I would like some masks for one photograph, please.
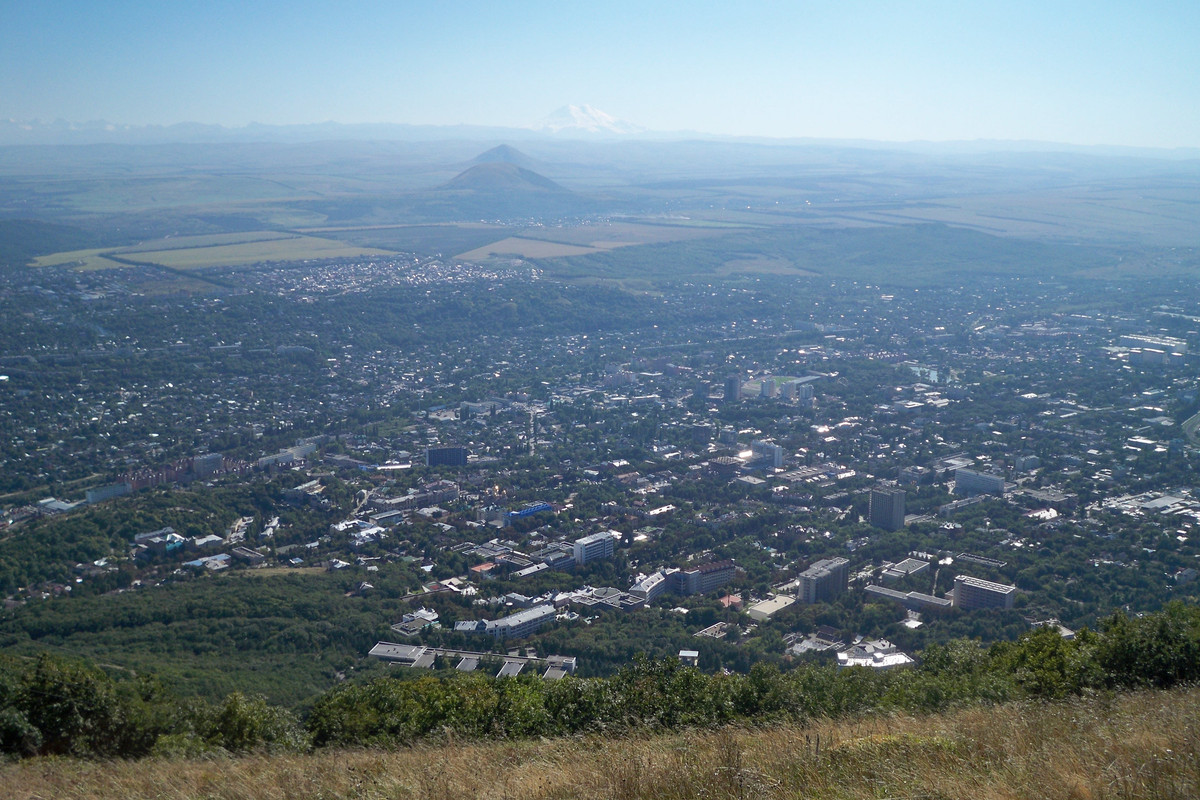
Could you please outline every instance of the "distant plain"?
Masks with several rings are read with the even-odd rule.
[[[467,142],[442,144],[342,143],[271,149],[244,145],[73,150],[0,148],[0,214],[11,219],[27,214],[79,232],[56,249],[50,236],[27,262],[39,266],[72,264],[88,270],[152,265],[165,271],[152,280],[187,283],[180,271],[231,270],[247,272],[274,264],[381,258],[402,254],[453,262],[524,261],[563,281],[667,280],[690,277],[727,278],[756,274],[864,278],[882,268],[891,280],[923,282],[976,271],[1034,276],[1073,275],[1105,279],[1177,274],[1195,269],[1200,238],[1200,163],[1186,160],[1092,157],[1085,154],[1021,153],[934,156],[882,149],[743,145],[732,143],[528,144],[528,152]],[[496,158],[520,162],[498,168]]]

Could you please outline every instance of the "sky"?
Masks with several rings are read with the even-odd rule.
[[[1086,145],[1200,148],[1200,2],[1021,0],[758,2],[484,2],[442,0],[330,3],[207,0],[185,4],[107,0],[0,0],[0,119],[135,124],[212,123],[230,126],[324,122],[531,126],[566,104],[587,104],[651,130],[787,138],[867,139],[884,141],[1029,140]]]

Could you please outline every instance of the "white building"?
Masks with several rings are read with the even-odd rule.
[[[485,631],[497,638],[522,638],[530,635],[540,628],[545,623],[554,619],[557,613],[555,607],[549,604],[545,604],[529,608],[495,621],[490,621],[485,624]]]
[[[668,590],[669,584],[665,572],[658,571],[635,582],[628,593],[642,598],[648,603],[652,602]]]
[[[872,642],[864,640],[837,654],[838,668],[845,668],[859,666],[874,669],[887,669],[906,666],[915,663],[914,659],[901,651],[896,646],[883,638]]]
[[[604,531],[575,540],[573,548],[574,560],[577,565],[583,565],[599,559],[611,558],[614,552],[614,538],[610,532]]]
[[[762,440],[756,440],[751,443],[751,449],[753,456],[756,461],[760,461],[773,468],[781,468],[783,464],[783,448],[775,443]]]
[[[955,607],[966,610],[997,608],[1012,609],[1016,591],[1016,586],[1002,584],[970,576],[960,575],[955,578],[953,594],[953,603]]]

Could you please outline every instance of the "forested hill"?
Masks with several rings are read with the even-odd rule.
[[[1018,640],[985,647],[964,639],[926,648],[917,669],[885,671],[806,665],[787,672],[759,664],[748,674],[706,674],[672,660],[639,659],[610,678],[544,680],[534,677],[493,679],[470,674],[441,678],[404,670],[363,683],[348,682],[322,695],[308,711],[282,709],[236,692],[215,704],[175,697],[151,676],[111,675],[95,665],[44,655],[33,661],[5,657],[0,667],[0,747],[12,756],[65,755],[88,758],[135,758],[150,755],[193,756],[263,750],[304,751],[312,748],[407,745],[452,736],[455,740],[516,739],[585,734],[621,735],[750,724],[791,723],[899,712],[936,712],[956,707],[1033,699],[1050,700],[1147,687],[1165,689],[1200,680],[1200,607],[1174,603],[1161,612],[1137,618],[1112,616],[1095,632],[1085,630],[1069,641],[1049,627],[1036,630]]]

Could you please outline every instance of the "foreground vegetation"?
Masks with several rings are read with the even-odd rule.
[[[18,800],[38,798],[266,800],[501,797],[510,798],[612,798],[622,800],[693,798],[1036,798],[1193,798],[1200,790],[1200,690],[1193,689],[1079,698],[1060,703],[1026,702],[963,709],[939,715],[890,714],[753,729],[736,728],[628,738],[602,736],[464,744],[452,740],[397,750],[326,750],[315,753],[190,759],[103,762],[33,759],[0,767],[0,795]]]
[[[471,674],[442,678],[404,669],[363,682],[349,682],[320,696],[301,722],[288,711],[236,692],[216,704],[173,696],[151,677],[114,679],[97,667],[44,655],[33,663],[8,659],[0,673],[0,749],[15,756],[71,755],[80,757],[209,756],[264,750],[301,751],[314,747],[405,746],[440,740],[518,740],[571,735],[630,735],[751,724],[802,724],[821,719],[844,719],[873,714],[921,713],[1026,700],[1052,700],[1139,687],[1170,688],[1200,680],[1200,607],[1173,604],[1162,612],[1134,619],[1114,615],[1097,633],[1086,631],[1069,641],[1048,627],[986,649],[964,639],[924,650],[921,668],[903,671],[843,670],[809,664],[788,672],[760,663],[748,674],[706,674],[673,661],[641,658],[610,678],[543,680],[536,677],[493,679]]]

